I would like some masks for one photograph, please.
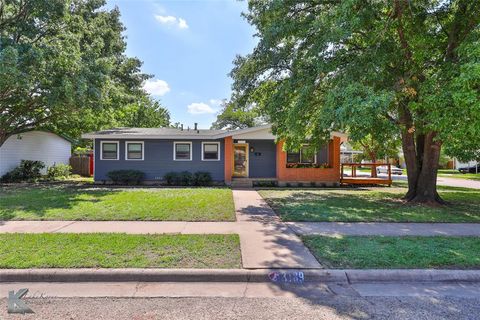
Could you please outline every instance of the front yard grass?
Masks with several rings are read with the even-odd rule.
[[[2,245],[0,249],[0,268],[14,268],[18,269],[27,268],[241,268],[241,259],[238,235],[135,235],[99,233],[95,234],[0,234],[0,241]]]
[[[234,221],[235,217],[232,193],[230,189],[222,188],[138,188],[125,189],[92,187],[88,188],[51,184],[53,185],[27,186],[8,186],[0,187],[0,220],[145,220],[168,221]]]
[[[355,268],[359,269],[374,268],[438,268],[461,269],[474,269],[480,267],[480,238],[476,237],[394,237],[372,236],[350,236],[338,237],[316,236],[304,236],[303,241],[320,262],[327,268]]]
[[[441,207],[430,207],[405,203],[401,198],[406,194],[406,188],[394,188],[346,189],[296,189],[284,190],[280,189],[260,190],[260,194],[284,221],[318,221],[341,222],[473,222],[480,223],[480,190],[461,188],[439,187],[440,195],[451,204]]]
[[[440,169],[438,172],[438,176],[441,177],[460,179],[475,180],[480,181],[480,173],[477,174],[473,173],[468,173],[464,174],[458,171],[459,170],[447,169]]]

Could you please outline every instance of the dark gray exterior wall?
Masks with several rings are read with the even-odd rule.
[[[224,181],[224,144],[223,139],[215,140],[172,140],[148,139],[144,140],[136,139],[127,140],[123,139],[103,139],[103,141],[119,141],[119,160],[100,160],[100,143],[101,139],[95,139],[95,160],[94,177],[95,181],[108,180],[107,175],[108,172],[114,170],[132,169],[144,171],[146,180],[163,180],[163,176],[168,172],[175,171],[175,172],[188,171],[193,173],[199,171],[209,171],[214,181]],[[220,142],[220,161],[201,161],[201,145],[202,141],[205,142],[211,141]],[[144,141],[144,160],[125,160],[125,141]],[[185,142],[192,142],[192,161],[173,161],[173,155],[174,141]]]
[[[329,162],[329,157],[328,150],[329,152],[328,144],[323,146],[322,146],[318,149],[317,156],[317,164],[328,164]]]
[[[273,140],[245,140],[249,145],[249,178],[276,178],[276,145]],[[250,150],[253,146],[254,151],[250,153]]]

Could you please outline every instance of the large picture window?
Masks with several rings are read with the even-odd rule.
[[[118,154],[119,156],[119,143],[115,141],[101,141],[101,160],[117,160],[119,159]]]
[[[126,142],[126,160],[144,160],[144,143],[135,141],[136,142],[131,141],[130,142]]]
[[[297,163],[308,164],[312,164],[316,163],[316,156],[315,151],[311,150],[308,145],[303,145],[298,152],[287,152],[287,163]]]
[[[218,142],[203,142],[202,145],[202,160],[205,161],[216,161],[220,160],[220,143]]]
[[[181,161],[187,161],[192,160],[192,143],[190,142],[174,142],[174,160]]]

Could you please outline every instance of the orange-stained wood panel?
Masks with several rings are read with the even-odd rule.
[[[233,152],[233,140],[231,136],[229,137],[224,138],[224,178],[226,183],[230,183],[232,179],[232,174]]]
[[[307,181],[330,182],[340,182],[340,137],[334,137],[329,143],[329,164],[332,168],[287,168],[286,165],[286,153],[283,149],[284,142],[280,141],[277,145],[277,179],[280,181]]]

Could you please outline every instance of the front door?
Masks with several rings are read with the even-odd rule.
[[[233,176],[235,177],[248,177],[248,144],[234,144],[234,153]]]

